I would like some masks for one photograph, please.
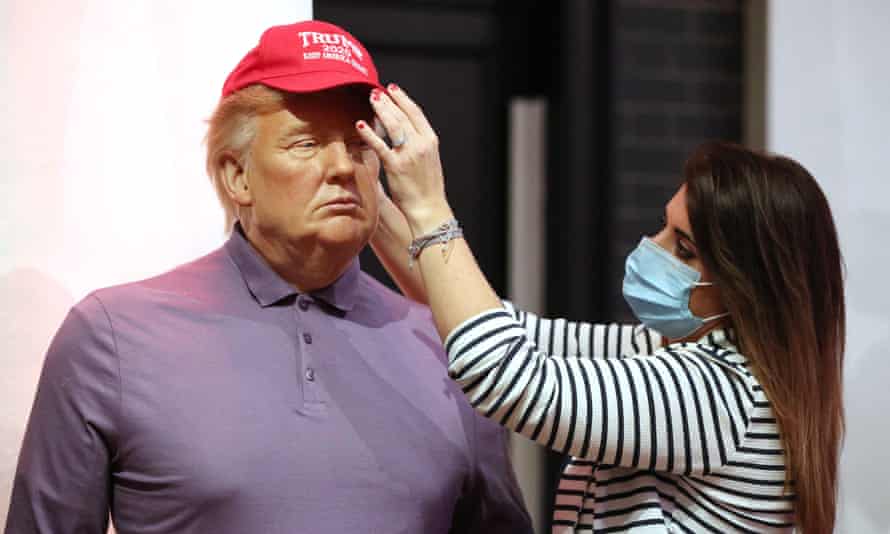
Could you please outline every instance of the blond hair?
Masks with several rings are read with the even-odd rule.
[[[224,211],[226,233],[231,231],[234,221],[239,219],[238,207],[230,197],[224,182],[223,165],[226,156],[233,157],[245,170],[249,164],[251,147],[255,134],[255,118],[260,115],[277,111],[285,107],[288,97],[288,93],[257,84],[246,87],[227,96],[221,100],[208,121],[208,130],[204,140],[207,148],[206,159],[206,169]]]

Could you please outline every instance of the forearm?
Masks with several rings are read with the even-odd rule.
[[[409,256],[407,250],[412,238],[411,230],[404,218],[395,206],[387,199],[380,205],[380,216],[377,228],[370,241],[371,246],[375,254],[383,266],[405,296],[419,303],[427,304],[427,294],[419,268],[408,269]]]
[[[502,307],[502,302],[494,291],[481,271],[471,250],[463,238],[457,238],[445,244],[432,245],[423,250],[417,260],[440,337],[444,340],[452,330],[467,319],[487,310]],[[453,217],[451,210],[444,207],[433,212],[419,222],[415,221],[415,228],[433,228],[443,221]]]
[[[712,467],[725,465],[739,442],[732,437],[745,435],[755,396],[754,391],[743,372],[729,370],[706,352],[691,347],[659,352],[651,356],[632,356],[624,358],[568,358],[554,357],[534,348],[525,335],[524,330],[504,309],[484,314],[452,334],[447,341],[450,376],[460,385],[471,404],[480,414],[550,449],[604,464],[639,469],[655,469],[675,473],[706,473]],[[695,422],[702,439],[681,440]],[[705,402],[701,392],[711,392],[711,402]],[[727,395],[732,390],[748,391],[743,395]]]
[[[529,339],[537,349],[547,351],[550,356],[594,358],[611,358],[642,354],[650,354],[661,345],[660,336],[641,325],[612,323],[606,324],[567,320],[560,318],[544,318],[530,312],[516,308],[512,302],[505,301],[504,307],[524,328]]]

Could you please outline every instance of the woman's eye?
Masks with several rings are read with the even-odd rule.
[[[677,256],[684,260],[688,260],[694,258],[694,253],[690,249],[683,245],[682,241],[678,241],[676,246]]]

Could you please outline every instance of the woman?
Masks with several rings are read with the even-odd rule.
[[[731,144],[706,144],[693,153],[684,167],[684,183],[666,207],[665,227],[651,239],[645,237],[627,261],[623,293],[643,326],[627,327],[543,320],[501,302],[479,270],[468,245],[461,237],[446,199],[435,134],[419,108],[399,89],[391,84],[388,94],[374,91],[370,102],[394,145],[388,147],[365,122],[356,123],[359,132],[384,163],[395,205],[384,205],[374,248],[408,295],[429,303],[449,356],[449,371],[481,414],[548,447],[575,455],[564,473],[557,496],[554,532],[789,532],[794,526],[808,533],[830,533],[834,526],[838,454],[843,428],[841,376],[845,330],[841,259],[834,225],[826,199],[809,172],[789,158],[759,154]],[[402,247],[413,238],[410,271]]]

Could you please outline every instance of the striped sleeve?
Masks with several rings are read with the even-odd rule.
[[[528,340],[538,349],[552,356],[594,358],[612,358],[627,354],[644,353],[651,353],[661,346],[661,335],[639,324],[601,324],[542,318],[533,313],[518,309],[511,301],[503,301],[504,307],[525,330]]]
[[[449,357],[449,372],[462,388],[472,405],[483,415],[551,449],[603,464],[684,474],[707,474],[730,461],[743,439],[753,405],[753,384],[748,376],[691,345],[662,349],[651,355],[610,358],[553,357],[539,349],[528,339],[526,331],[507,310],[500,309],[487,311],[462,323],[448,337],[445,344]]]

